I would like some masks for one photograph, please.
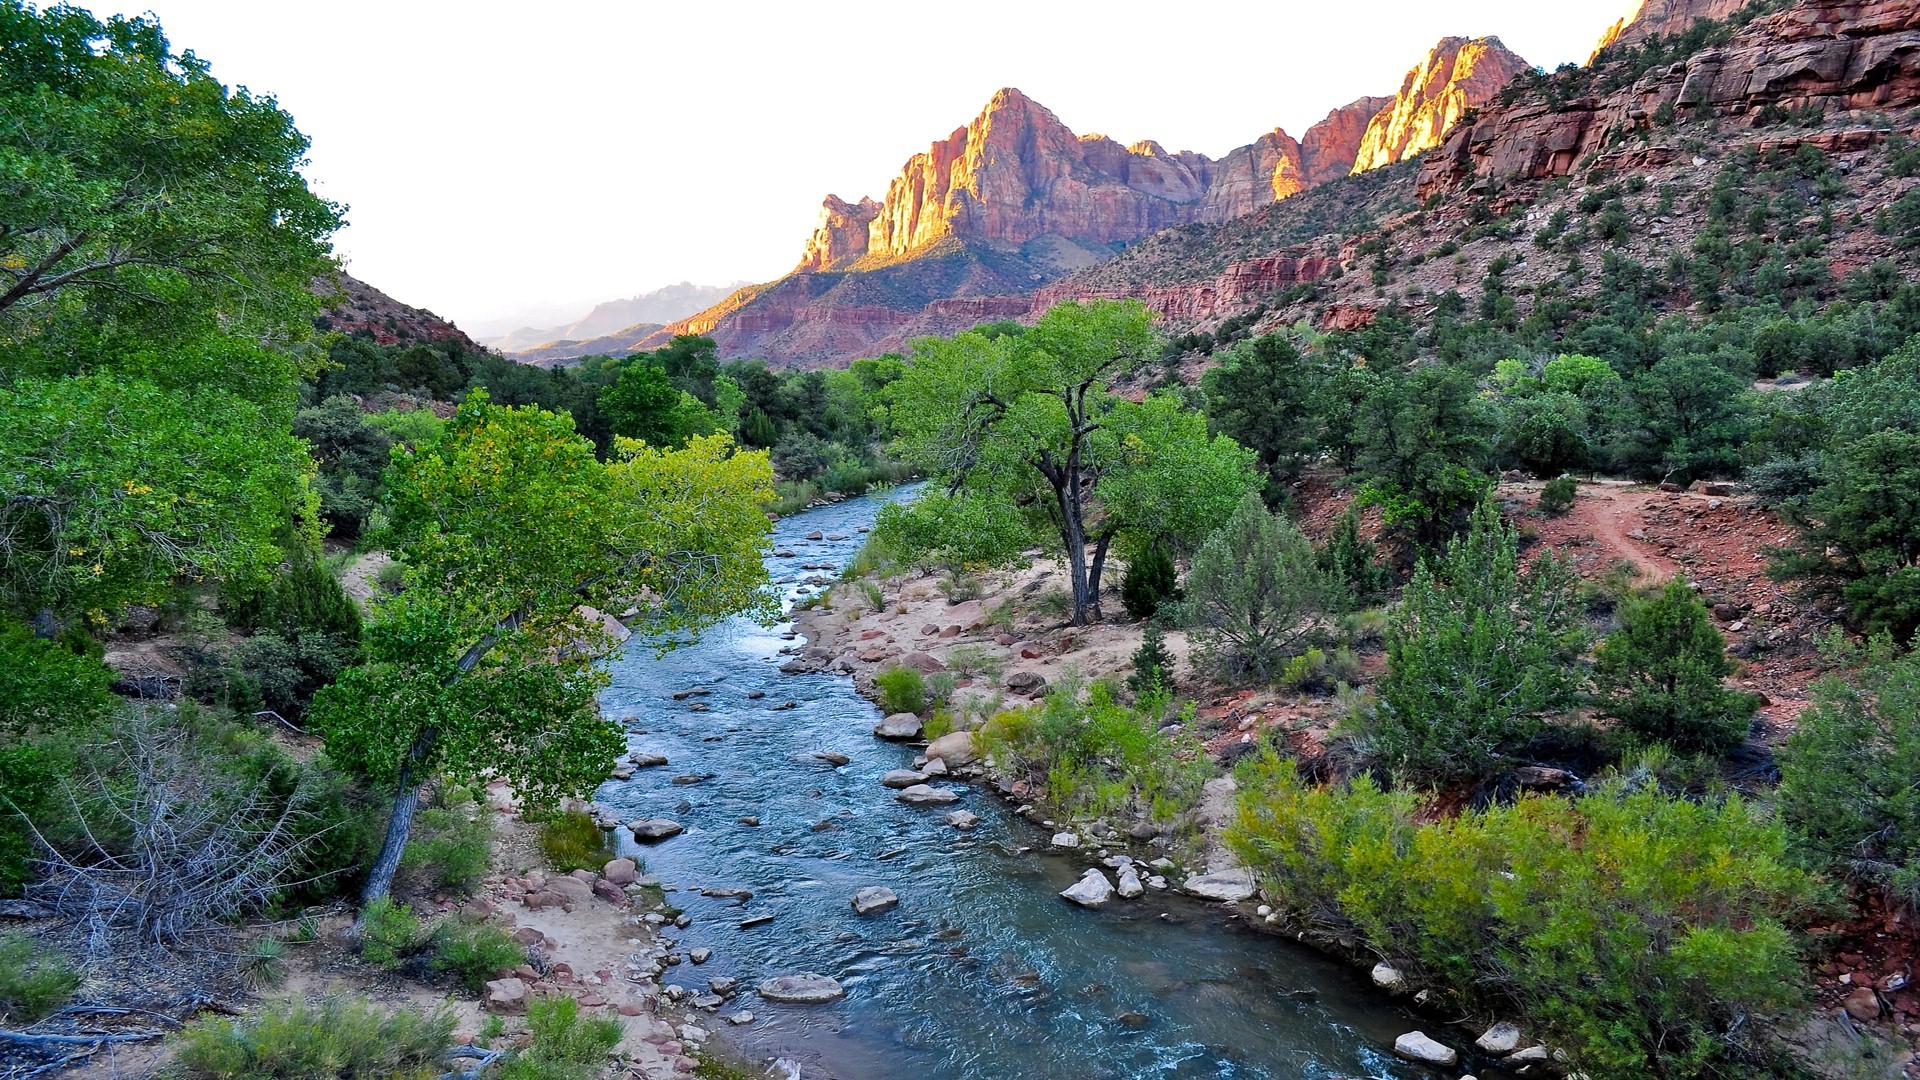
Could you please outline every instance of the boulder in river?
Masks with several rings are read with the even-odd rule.
[[[960,730],[951,732],[932,741],[927,747],[926,756],[930,759],[941,759],[950,767],[964,766],[977,759],[972,731]]]
[[[1143,895],[1145,890],[1137,870],[1129,863],[1119,867],[1116,874],[1118,882],[1117,891],[1122,898],[1132,899]]]
[[[1419,1030],[1401,1035],[1394,1043],[1394,1053],[1404,1059],[1430,1065],[1451,1066],[1457,1064],[1458,1056],[1456,1051],[1432,1039]]]
[[[868,886],[857,891],[851,899],[851,905],[855,913],[862,916],[887,910],[897,905],[900,898],[890,889],[883,886]]]
[[[905,740],[919,738],[924,728],[921,719],[915,714],[902,712],[889,715],[873,728],[873,735],[884,739]]]
[[[1114,894],[1113,886],[1104,873],[1096,868],[1089,868],[1080,880],[1059,894],[1063,898],[1082,907],[1097,908],[1110,900]]]
[[[663,766],[669,764],[669,759],[664,755],[635,752],[628,755],[628,761],[637,768],[645,768]]]
[[[978,824],[980,819],[974,814],[966,810],[955,810],[948,813],[946,823],[954,828],[962,830],[970,830]]]
[[[899,801],[914,805],[937,804],[945,804],[958,801],[959,795],[950,788],[929,786],[924,784],[915,784],[899,792],[895,797]]]
[[[629,823],[628,827],[637,842],[656,842],[679,834],[684,831],[684,826],[678,822],[662,818],[639,819]]]
[[[1508,1021],[1500,1021],[1488,1028],[1476,1041],[1476,1046],[1487,1053],[1501,1055],[1509,1054],[1517,1049],[1521,1041],[1522,1033],[1518,1026]]]
[[[798,1004],[819,1004],[836,1000],[845,996],[844,988],[831,977],[809,972],[771,977],[760,982],[756,988],[761,997],[771,1001]]]
[[[1076,849],[1081,845],[1080,837],[1072,831],[1062,831],[1052,835],[1050,839],[1050,846],[1057,849]]]
[[[810,755],[815,759],[825,762],[834,767],[841,767],[847,765],[851,760],[847,755],[834,751],[818,751]]]
[[[896,769],[888,772],[883,775],[880,782],[885,787],[903,789],[918,785],[923,785],[929,777],[927,773],[906,769]]]
[[[1247,899],[1253,895],[1255,887],[1251,870],[1243,867],[1238,867],[1190,877],[1182,887],[1184,891],[1199,898],[1223,902],[1236,902]]]
[[[1383,961],[1376,964],[1371,971],[1371,979],[1378,988],[1397,993],[1406,990],[1407,982],[1403,973],[1397,968]]]

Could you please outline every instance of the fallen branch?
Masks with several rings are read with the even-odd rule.
[[[505,1051],[485,1049],[467,1045],[452,1048],[443,1056],[449,1059],[466,1058],[475,1058],[475,1063],[469,1068],[442,1074],[435,1080],[475,1080],[483,1074],[488,1067],[504,1055]]]
[[[0,1029],[0,1040],[30,1045],[61,1046],[92,1046],[105,1043],[122,1043],[146,1041],[164,1037],[164,1031],[132,1032],[114,1034],[68,1035],[36,1034]]]

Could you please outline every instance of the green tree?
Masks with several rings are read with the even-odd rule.
[[[1222,354],[1221,365],[1207,372],[1203,382],[1209,416],[1216,430],[1254,452],[1271,486],[1294,477],[1310,457],[1321,450],[1325,425],[1318,400],[1327,376],[1320,360],[1303,357],[1287,332],[1264,334],[1233,345]]]
[[[1368,395],[1358,427],[1361,439],[1356,463],[1368,486],[1368,495],[1382,504],[1387,526],[1408,529],[1419,544],[1443,541],[1489,488],[1492,480],[1484,471],[1494,426],[1471,377],[1463,371],[1443,364],[1426,364],[1380,376]]]
[[[1815,686],[1813,704],[1802,712],[1795,729],[1777,754],[1781,776],[1777,796],[1783,816],[1818,860],[1858,880],[1882,887],[1910,909],[1920,909],[1920,788],[1914,781],[1920,774],[1920,655],[1895,658],[1891,640],[1883,635],[1872,642],[1855,682],[1830,677]]]
[[[622,369],[616,382],[599,393],[598,406],[614,434],[660,447],[680,446],[693,436],[714,434],[724,429],[719,419],[691,394],[676,387],[667,369],[650,357],[629,363]]]
[[[1755,696],[1729,688],[1723,681],[1735,668],[1704,604],[1682,578],[1676,577],[1654,595],[1628,598],[1620,607],[1620,627],[1602,642],[1595,655],[1594,675],[1602,714],[1619,720],[1638,735],[1665,743],[1683,751],[1723,751],[1744,739],[1759,703]]]
[[[1753,416],[1748,406],[1748,381],[1703,354],[1687,353],[1664,358],[1626,382],[1626,395],[1631,408],[1615,448],[1616,464],[1645,479],[1673,479],[1683,482],[1702,476],[1724,475],[1738,469],[1740,449],[1753,430]]]
[[[23,348],[11,361],[67,371],[115,357],[138,364],[160,338],[226,337],[235,343],[304,338],[319,304],[308,284],[332,270],[327,237],[340,225],[340,209],[310,193],[300,172],[309,143],[274,101],[222,86],[192,52],[174,53],[157,23],[144,18],[98,20],[83,9],[63,5],[38,10],[19,0],[0,1],[0,336]]]
[[[1147,545],[1128,561],[1127,570],[1122,580],[1121,599],[1128,616],[1136,620],[1150,620],[1164,604],[1179,597],[1177,571],[1172,560],[1161,545],[1155,543]]]
[[[1416,780],[1438,782],[1481,777],[1497,768],[1501,760],[1540,730],[1544,716],[1575,704],[1583,681],[1577,663],[1587,640],[1578,600],[1577,578],[1563,561],[1545,554],[1523,569],[1517,554],[1517,537],[1489,498],[1475,508],[1467,532],[1449,542],[1442,555],[1422,560],[1385,635],[1389,668],[1379,684],[1379,705],[1364,727],[1378,757]]]
[[[13,895],[28,880],[27,861],[31,852],[24,820],[33,820],[52,809],[56,779],[70,766],[72,748],[84,740],[85,730],[112,714],[115,700],[108,689],[113,675],[95,656],[78,654],[64,642],[50,641],[35,635],[26,624],[0,613],[0,895]]]
[[[917,341],[915,359],[891,389],[892,415],[901,454],[951,494],[949,499],[913,508],[888,508],[881,519],[886,532],[901,541],[920,539],[909,551],[941,546],[979,547],[978,541],[934,530],[935,514],[954,523],[1024,519],[1033,536],[1052,536],[1067,565],[1075,626],[1098,619],[1100,583],[1107,552],[1118,535],[1127,530],[1191,543],[1224,517],[1250,481],[1247,453],[1229,440],[1209,438],[1204,421],[1168,397],[1135,404],[1112,394],[1111,384],[1159,352],[1149,313],[1138,302],[1061,303],[1024,333],[991,338],[976,332]],[[955,504],[971,504],[973,509],[955,514]]]
[[[1158,694],[1167,694],[1173,683],[1173,657],[1165,642],[1165,634],[1157,622],[1149,621],[1145,624],[1141,643],[1131,657],[1132,671],[1126,684],[1139,700]]]
[[[1336,594],[1346,607],[1355,609],[1367,606],[1386,589],[1390,577],[1388,569],[1378,562],[1376,545],[1362,537],[1359,528],[1358,508],[1350,503],[1320,554],[1321,564],[1339,590]]]
[[[1229,680],[1250,677],[1264,681],[1315,632],[1315,617],[1338,606],[1338,587],[1322,566],[1306,536],[1287,517],[1269,511],[1257,494],[1248,493],[1226,523],[1197,552],[1188,573],[1186,601],[1180,606],[1199,655],[1218,675]]]
[[[1587,411],[1579,398],[1570,393],[1548,391],[1527,394],[1507,401],[1504,406],[1497,447],[1502,458],[1529,471],[1538,477],[1549,478],[1580,469],[1590,461]]]
[[[298,410],[291,431],[307,442],[319,469],[314,483],[322,514],[338,537],[357,538],[378,502],[379,484],[394,440],[384,429],[372,423],[354,398],[337,394],[314,406]]]
[[[649,603],[648,626],[659,631],[695,630],[730,612],[763,609],[767,596],[760,552],[769,525],[757,505],[770,494],[770,470],[762,453],[736,453],[725,437],[695,438],[685,450],[661,451],[623,440],[605,463],[563,414],[493,405],[476,392],[434,444],[396,451],[390,482],[393,550],[406,567],[406,590],[383,606],[367,632],[368,661],[316,695],[310,715],[332,759],[397,793],[385,840],[362,892],[367,903],[386,894],[404,849],[423,782],[438,772],[469,784],[490,775],[506,778],[533,807],[589,789],[603,777],[621,743],[618,728],[598,717],[594,697],[603,677],[592,664],[606,641],[601,623],[581,608],[588,603]]]

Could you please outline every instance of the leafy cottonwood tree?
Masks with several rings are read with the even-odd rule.
[[[1099,619],[1101,575],[1111,544],[1126,529],[1192,544],[1225,517],[1252,481],[1249,454],[1228,439],[1208,437],[1204,418],[1163,397],[1136,404],[1111,393],[1112,382],[1159,352],[1150,316],[1138,302],[1061,303],[1024,333],[992,336],[979,332],[916,342],[916,357],[889,390],[899,451],[949,493],[918,508],[887,508],[878,531],[919,552],[953,543],[991,561],[1017,554],[1016,532],[1052,537],[1067,565],[1075,626]],[[993,546],[945,526],[994,522]],[[1024,530],[1004,528],[1017,520]]]
[[[568,417],[531,408],[496,407],[476,392],[436,442],[395,453],[389,488],[393,548],[406,567],[406,589],[382,607],[366,634],[368,661],[316,696],[310,715],[332,758],[397,792],[384,845],[363,888],[367,903],[386,894],[407,840],[422,783],[436,773],[471,782],[489,776],[506,779],[534,807],[589,789],[603,777],[621,743],[618,729],[598,716],[593,699],[603,677],[593,666],[604,630],[580,605],[611,601],[646,605],[650,631],[694,631],[729,613],[758,609],[768,601],[760,552],[769,525],[758,504],[770,495],[771,473],[763,453],[737,453],[726,437],[695,438],[684,450],[662,451],[621,440],[610,462],[601,462]]]

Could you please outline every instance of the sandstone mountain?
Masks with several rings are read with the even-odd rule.
[[[1471,39],[1448,37],[1436,45],[1422,64],[1409,71],[1391,106],[1381,110],[1371,119],[1356,155],[1351,172],[1363,172],[1410,158],[1439,145],[1448,130],[1469,110],[1485,104],[1516,75],[1530,67],[1494,37]]]
[[[1703,19],[1726,20],[1746,5],[1747,0],[1643,0],[1635,11],[1617,22],[1605,32],[1596,48],[1596,53],[1616,44],[1625,46],[1640,45],[1652,37],[1682,34],[1695,23]]]
[[[426,310],[405,305],[370,285],[342,271],[329,278],[315,279],[311,290],[331,303],[327,312],[315,321],[320,330],[365,335],[382,345],[453,341],[472,351],[480,351],[480,346],[452,323]]]
[[[1363,98],[1334,110],[1297,140],[1279,128],[1217,160],[1190,151],[1172,152],[1150,139],[1124,146],[1100,134],[1076,135],[1050,111],[1015,88],[1000,89],[976,118],[909,159],[879,201],[828,196],[795,270],[780,281],[742,289],[705,311],[669,324],[632,347],[657,348],[681,332],[711,335],[725,357],[759,356],[778,364],[819,365],[902,348],[915,335],[951,332],[982,320],[1027,311],[1033,291],[1068,274],[1100,265],[1131,243],[1170,227],[1227,222],[1347,175],[1402,160],[1432,147],[1464,110],[1486,104],[1525,63],[1494,39],[1447,38],[1407,75],[1400,96]]]

